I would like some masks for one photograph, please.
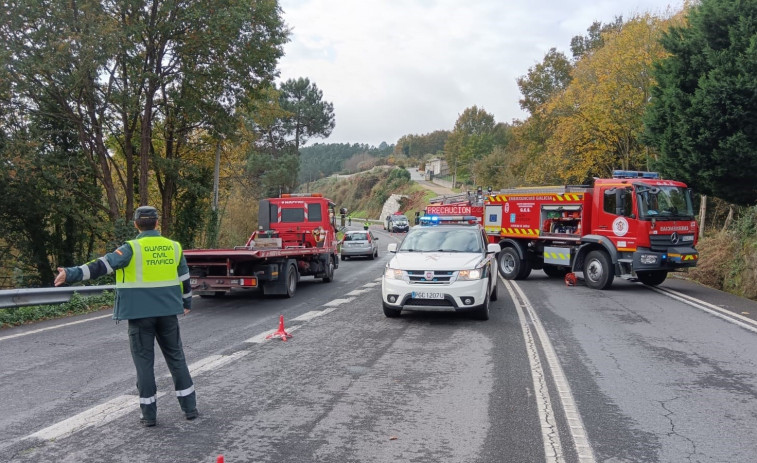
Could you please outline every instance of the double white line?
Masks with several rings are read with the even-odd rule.
[[[587,437],[584,425],[574,399],[571,389],[549,338],[539,318],[530,302],[519,286],[514,282],[500,278],[511,296],[517,311],[526,345],[542,432],[545,454],[547,463],[556,463],[565,461],[556,418],[549,392],[546,375],[540,359],[539,343],[558,392],[558,398],[564,412],[579,462],[592,463],[596,461]]]

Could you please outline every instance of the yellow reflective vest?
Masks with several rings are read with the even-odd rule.
[[[116,305],[114,309],[114,319],[123,320],[171,315],[183,313],[181,282],[178,275],[178,268],[182,254],[182,249],[180,244],[162,236],[145,236],[128,242],[132,255],[127,266],[116,270]]]

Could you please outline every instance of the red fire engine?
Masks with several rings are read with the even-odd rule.
[[[259,202],[258,222],[259,230],[252,234],[245,245],[227,249],[188,249],[184,252],[189,268],[193,292],[202,296],[220,296],[234,289],[262,287],[264,294],[279,294],[292,297],[301,276],[312,275],[326,282],[333,281],[334,270],[338,267],[335,208],[334,203],[318,194],[285,194],[278,198],[264,199]]]
[[[634,171],[615,171],[611,179],[595,179],[593,186],[568,186],[506,189],[495,193],[473,195],[467,199],[454,198],[451,203],[427,206],[426,213],[449,214],[445,207],[455,207],[459,212],[479,216],[491,242],[499,243],[502,249],[498,257],[499,274],[508,279],[525,279],[533,269],[542,269],[549,276],[562,277],[571,272],[582,272],[587,286],[597,289],[609,289],[615,276],[638,280],[647,285],[660,285],[670,272],[696,266],[698,255],[696,248],[698,229],[693,210],[690,190],[681,182],[661,179],[657,173]]]

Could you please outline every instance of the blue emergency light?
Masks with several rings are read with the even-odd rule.
[[[621,170],[614,170],[612,174],[612,178],[632,178],[655,179],[659,179],[660,177],[659,173],[655,172],[643,171]]]

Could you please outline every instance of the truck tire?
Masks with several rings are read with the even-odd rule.
[[[498,259],[498,266],[499,272],[505,279],[512,280],[518,279],[519,275],[522,270],[523,262],[518,255],[517,251],[513,247],[508,247],[501,250]]]
[[[297,269],[295,265],[289,265],[286,277],[286,290],[285,297],[289,298],[293,297],[296,291],[298,278]]]
[[[651,271],[647,272],[637,272],[637,276],[640,282],[646,285],[651,286],[656,286],[664,282],[668,274],[668,271]]]
[[[328,258],[328,262],[326,265],[326,270],[324,276],[322,277],[322,281],[326,283],[333,281],[335,266],[333,258],[330,255]]]
[[[595,289],[603,290],[610,287],[614,278],[614,269],[607,253],[601,250],[595,250],[589,252],[584,262],[584,279],[588,287]]]

